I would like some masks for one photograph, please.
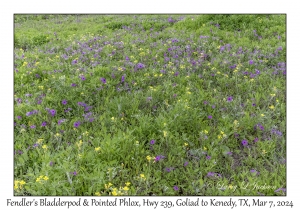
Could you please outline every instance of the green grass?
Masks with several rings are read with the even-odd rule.
[[[286,52],[285,15],[15,15],[14,103],[14,146],[15,150],[14,163],[15,195],[205,195],[284,195],[286,191],[275,191],[280,188],[286,188],[286,81],[285,72]],[[242,144],[243,140],[247,140],[247,145]],[[263,189],[258,186],[270,186]],[[50,110],[55,110],[51,116]],[[44,121],[47,126],[41,126]]]

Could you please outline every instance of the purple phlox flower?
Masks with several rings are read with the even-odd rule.
[[[69,172],[73,175],[76,176],[78,174],[75,170],[74,172]]]
[[[87,79],[83,76],[80,77],[82,81],[86,80]]]
[[[208,119],[212,119],[212,116],[210,115],[209,114]]]
[[[160,70],[161,73],[164,74],[167,72],[164,70]]]
[[[17,119],[21,119],[22,117],[21,116],[17,116]]]
[[[30,116],[34,114],[37,114],[39,112],[37,110],[33,110],[33,111],[28,112],[27,111],[26,116]]]
[[[254,104],[253,102],[252,106],[256,106],[255,102]]]
[[[22,103],[22,99],[21,98],[17,98],[16,100],[18,104]]]
[[[172,39],[172,43],[180,42],[179,41],[179,40],[175,38],[176,39]]]
[[[123,83],[125,80],[125,75],[122,75],[121,82]]]
[[[71,64],[74,65],[78,63],[78,61],[76,59],[72,61]]]
[[[156,156],[156,157],[154,161],[157,162],[165,158],[165,156],[160,155]]]
[[[138,63],[137,66],[138,69],[141,69],[145,67],[145,65],[141,63]]]
[[[67,104],[67,100],[63,99],[65,100],[62,100],[62,104],[65,105]]]
[[[225,153],[228,155],[232,155],[232,152],[228,151],[230,152]]]
[[[68,112],[72,110],[72,108],[69,108],[63,111]]]
[[[221,46],[220,48],[220,52],[223,52],[225,50],[225,46]]]
[[[264,128],[259,122],[258,124],[254,126],[255,131],[257,128],[258,128],[263,131],[264,129]]]
[[[278,191],[286,192],[286,188],[279,188],[273,192],[280,192]]]
[[[85,119],[85,121],[93,122],[94,120],[94,116],[93,118],[92,112],[87,112],[89,113],[83,114],[83,115]]]
[[[78,102],[77,104],[80,106],[84,107],[88,106],[83,102]]]
[[[179,72],[175,72],[174,75],[174,76],[178,76],[179,74]]]
[[[238,66],[235,64],[231,66],[230,65],[230,69],[234,69]]]
[[[174,21],[172,17],[169,17],[168,20],[169,23],[171,23],[175,22],[175,19]]]
[[[155,140],[153,138],[150,142],[151,145],[155,144]]]
[[[251,169],[250,172],[253,173],[257,173],[257,172],[255,169]]]
[[[189,163],[187,160],[184,164],[185,168]]]
[[[40,75],[38,74],[34,75],[37,77],[35,78],[40,78]]]
[[[216,106],[214,105],[212,105],[212,107],[214,110]]]
[[[73,87],[77,86],[77,84],[73,83],[70,85]]]
[[[249,64],[251,65],[255,62],[253,60],[249,60]]]
[[[166,167],[168,168],[165,168],[165,169],[166,172],[170,172],[174,169],[172,168]]]
[[[260,73],[261,72],[257,69],[255,69],[256,75],[259,75]]]
[[[209,103],[206,101],[203,102],[205,105]]]
[[[52,165],[54,164],[51,160],[49,164],[50,166],[54,166]]]
[[[207,177],[213,177],[217,174],[213,172],[212,172],[208,172],[207,175]]]
[[[106,84],[106,79],[104,78],[100,78],[101,82],[105,84]]]
[[[47,122],[44,122],[40,125],[43,127],[45,127],[47,124]]]
[[[58,125],[59,125],[64,122],[65,122],[65,119],[61,119],[59,120],[58,121]]]
[[[80,123],[80,121],[78,121],[74,123],[74,127],[77,128],[79,127]]]
[[[33,148],[38,147],[40,145],[36,143],[33,145]]]
[[[272,134],[276,134],[278,136],[282,136],[282,133],[280,131],[273,128],[271,131]]]
[[[230,95],[227,99],[227,101],[231,102],[233,99],[232,95],[231,97]]]
[[[179,190],[178,186],[175,185],[173,188],[176,192],[177,191]]]
[[[32,114],[32,110],[31,112],[27,112],[26,115],[27,116],[33,115]]]
[[[56,110],[52,109],[50,111],[49,109],[49,114],[50,112],[51,116],[55,116],[56,112]]]
[[[257,137],[254,139],[254,143],[256,143],[259,139]]]
[[[29,97],[33,95],[32,94],[25,94],[25,97]]]
[[[35,125],[31,125],[30,127],[31,129],[35,129],[37,127]]]
[[[64,55],[60,56],[66,60],[69,58],[66,54],[62,54]]]
[[[18,150],[18,154],[20,155],[24,153],[20,150]]]
[[[86,106],[84,111],[88,111],[94,107],[91,106]]]
[[[207,155],[206,158],[208,160],[212,159],[211,158],[211,156]]]
[[[241,142],[243,146],[247,146],[248,145],[248,141],[245,139],[243,140],[241,141],[243,142]]]

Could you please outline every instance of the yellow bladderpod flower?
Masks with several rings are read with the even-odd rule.
[[[165,138],[167,135],[167,131],[163,131],[163,134]]]
[[[140,178],[144,179],[145,180],[146,179],[144,174],[140,174]]]
[[[147,157],[146,155],[146,158],[150,163],[151,159],[154,159],[152,157],[148,155]]]

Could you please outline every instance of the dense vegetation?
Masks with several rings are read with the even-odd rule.
[[[285,195],[286,179],[286,30],[285,15],[15,15],[14,52],[14,149],[14,189],[15,195],[207,195]]]

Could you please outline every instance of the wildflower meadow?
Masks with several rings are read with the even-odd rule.
[[[14,14],[14,186],[14,195],[27,196],[118,196],[134,195],[153,196],[227,196],[286,195],[286,16],[279,14],[255,14],[215,15],[211,14],[125,15],[86,15]]]

